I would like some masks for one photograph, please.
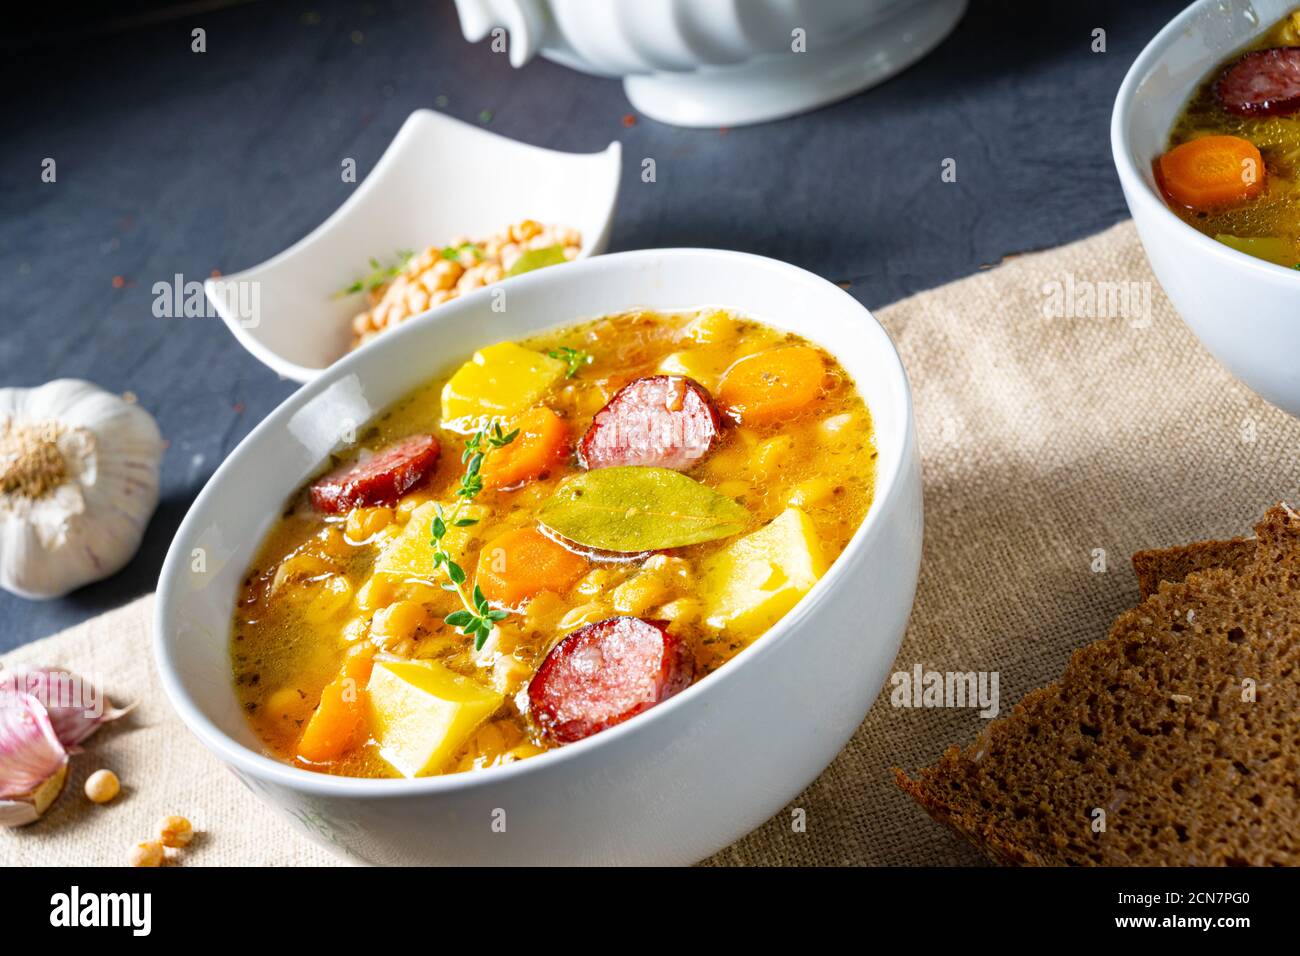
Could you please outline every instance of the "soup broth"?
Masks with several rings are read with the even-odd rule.
[[[1173,125],[1169,140],[1170,152],[1157,161],[1156,174],[1171,208],[1192,227],[1240,251],[1290,267],[1300,264],[1300,114],[1263,112],[1246,114],[1226,108],[1220,85],[1227,70],[1242,60],[1241,52],[1220,67],[1201,84]],[[1253,145],[1261,158],[1263,169],[1254,169],[1254,156],[1238,157],[1229,176],[1257,178],[1259,187],[1248,195],[1225,201],[1201,202],[1177,193],[1162,168],[1177,147],[1210,137],[1234,137]],[[1246,52],[1300,47],[1300,11],[1286,16]]]
[[[344,482],[319,482],[301,489],[264,541],[241,589],[231,639],[232,676],[248,720],[270,753],[297,766],[328,773],[374,777],[469,771],[528,757],[620,720],[723,665],[773,626],[844,549],[872,502],[876,453],[869,410],[836,359],[799,337],[720,309],[675,313],[630,312],[547,333],[514,345],[485,349],[452,377],[435,377],[382,414],[331,467],[387,460],[381,450],[397,444],[413,463],[424,460],[410,436],[432,436],[442,451],[419,483],[382,503],[337,504]],[[616,552],[567,539],[547,522],[566,526],[562,508],[592,502],[603,489],[574,485],[597,478],[654,479],[693,501],[655,523],[631,513],[611,517],[603,535],[677,535],[704,510],[722,524],[697,542]],[[585,630],[610,667],[612,649],[661,645],[681,672],[647,700],[613,714],[608,689],[587,687],[579,703],[564,697],[565,637]],[[659,456],[699,454],[699,435],[710,436],[706,453],[678,467],[593,467],[602,454],[630,455],[617,430],[640,422],[626,408],[640,393],[663,387],[670,397],[666,405],[646,405],[668,425],[695,407],[682,436],[666,427]],[[461,454],[472,434],[452,413],[504,354],[527,365],[507,367],[484,400],[506,410],[471,423],[484,429],[483,489],[457,504],[473,452]],[[434,554],[432,526],[438,515],[476,523],[449,527],[442,541],[466,578],[462,590],[473,606],[479,584],[499,618],[482,644],[452,617],[466,607]],[[492,476],[523,474],[550,427],[563,434],[556,454],[521,478],[495,483]],[[544,423],[499,449],[488,446],[497,424],[501,438],[530,415]],[[549,379],[533,398],[514,392],[540,368]],[[816,380],[794,382],[778,371],[798,359]],[[339,726],[313,730],[325,710],[346,715]],[[549,724],[541,722],[537,709],[554,703]],[[716,435],[706,405],[717,397]]]

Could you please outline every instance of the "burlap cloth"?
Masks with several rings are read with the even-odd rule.
[[[998,671],[1004,712],[1027,691],[1058,676],[1071,650],[1104,634],[1111,619],[1135,602],[1136,586],[1127,555],[1138,549],[1244,532],[1271,502],[1295,496],[1300,425],[1236,384],[1183,327],[1153,279],[1131,223],[1081,242],[1009,261],[997,268],[892,305],[878,313],[900,348],[914,388],[925,481],[925,552],[914,614],[894,670]],[[102,675],[116,701],[140,700],[137,713],[97,735],[77,759],[69,789],[44,820],[19,831],[0,831],[0,859],[7,864],[116,864],[164,812],[185,813],[202,833],[184,856],[184,864],[318,865],[339,862],[307,841],[256,800],[198,744],[170,710],[154,674],[149,643],[150,597],[20,650],[6,660],[55,664]],[[970,740],[984,723],[973,710],[893,708],[886,689],[839,759],[792,805],[806,811],[805,832],[794,832],[788,810],[708,862],[720,864],[969,864],[979,858],[895,791],[888,772],[892,764],[914,769],[935,759],[948,743]],[[91,805],[80,792],[86,775],[100,765],[114,768],[125,784],[123,796],[105,808]],[[1102,295],[1102,318],[1086,299],[1091,283],[1137,282],[1127,304]]]

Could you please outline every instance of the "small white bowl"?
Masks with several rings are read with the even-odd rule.
[[[860,304],[830,282],[788,264],[736,252],[685,249],[620,253],[523,275],[512,281],[508,310],[492,312],[490,291],[482,290],[450,303],[426,321],[408,323],[337,363],[285,401],[234,450],[199,495],[173,541],[158,586],[153,648],[165,691],[188,727],[259,796],[286,814],[309,838],[370,863],[685,864],[706,857],[773,816],[816,777],[848,741],[877,696],[897,652],[912,607],[922,544],[921,483],[910,390],[901,362],[886,332]],[[334,448],[341,422],[364,422],[412,389],[488,343],[635,307],[666,309],[722,304],[806,336],[835,354],[855,380],[874,420],[878,459],[874,502],[845,550],[807,596],[772,630],[721,668],[649,712],[580,742],[505,767],[411,780],[346,778],[312,773],[267,757],[246,721],[233,689],[229,643],[233,606],[246,568],[293,490],[314,473]]]
[[[1198,0],[1169,23],[1136,58],[1117,95],[1111,126],[1112,151],[1123,191],[1154,273],[1179,314],[1208,350],[1243,383],[1291,415],[1300,415],[1300,365],[1291,347],[1300,329],[1300,272],[1243,254],[1192,228],[1168,208],[1155,183],[1152,163],[1166,148],[1171,127],[1194,90],[1224,60],[1257,38],[1295,6],[1294,0]]]
[[[348,352],[352,336],[350,320],[365,307],[362,293],[337,298],[336,292],[369,271],[367,263],[373,257],[387,266],[401,249],[418,251],[460,235],[485,236],[523,218],[576,228],[583,234],[579,260],[605,251],[619,187],[622,148],[617,140],[597,154],[564,153],[520,143],[433,111],[417,110],[408,118],[384,154],[343,205],[311,233],[282,253],[249,269],[204,282],[208,299],[241,344],[262,362],[287,379],[305,383]]]

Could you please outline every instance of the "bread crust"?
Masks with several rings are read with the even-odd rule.
[[[1139,551],[1133,554],[1131,560],[1138,579],[1140,598],[1144,600],[1156,592],[1162,580],[1172,583],[1182,582],[1189,574],[1214,568],[1221,568],[1239,571],[1250,565],[1255,559],[1257,540],[1253,537],[1224,540],[1207,540],[1177,547]]]
[[[966,749],[950,746],[936,763],[912,776],[894,767],[894,782],[932,817],[963,837],[995,863],[1018,865],[1300,865],[1300,788],[1294,755],[1300,747],[1300,529],[1300,515],[1279,504],[1256,526],[1257,537],[1148,553],[1147,567],[1160,569],[1155,589],[1140,605],[1120,616],[1106,637],[1075,651],[1059,681],[1028,693],[1007,716],[994,720]]]

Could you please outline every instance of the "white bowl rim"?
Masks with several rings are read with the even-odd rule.
[[[1196,0],[1177,15],[1148,42],[1128,70],[1116,96],[1111,122],[1111,142],[1113,159],[1122,182],[1135,202],[1142,202],[1148,208],[1157,207],[1154,215],[1163,219],[1166,224],[1175,224],[1191,234],[1189,238],[1205,252],[1231,263],[1262,271],[1267,276],[1289,273],[1292,278],[1300,282],[1300,270],[1270,262],[1234,249],[1195,229],[1170,209],[1166,201],[1151,186],[1135,162],[1125,133],[1134,97],[1140,84],[1164,55],[1166,48],[1198,18],[1206,7],[1218,6],[1221,0]],[[1235,51],[1222,52],[1201,76],[1202,82],[1212,68]]]
[[[370,195],[382,189],[391,167],[396,167],[408,141],[415,137],[420,123],[457,129],[459,135],[476,137],[523,151],[534,151],[571,159],[589,159],[604,156],[614,168],[621,170],[621,140],[613,140],[602,150],[584,153],[553,149],[519,141],[429,108],[418,108],[409,114],[370,171],[345,200],[321,222],[298,240],[270,257],[236,272],[204,280],[205,294],[237,341],[256,359],[283,378],[302,383],[313,380],[340,360],[321,368],[304,366],[284,358],[251,333],[237,317],[228,315],[220,298],[212,293],[217,284],[242,281],[251,273],[268,271],[301,254],[306,254],[356,208],[368,202]],[[605,218],[605,231],[609,228],[617,201],[620,183],[616,175]],[[589,258],[597,237],[585,237],[576,259]]]
[[[474,310],[491,288],[476,290],[378,337],[375,348],[349,354],[297,390],[257,425],[223,461],[194,501],[174,537],[159,578],[154,615],[153,653],[164,691],[185,724],[212,751],[231,767],[296,791],[319,796],[399,798],[492,786],[519,775],[536,773],[575,759],[590,749],[613,746],[625,735],[641,732],[659,718],[722,683],[737,679],[746,662],[766,655],[795,634],[841,580],[853,557],[878,536],[883,512],[906,493],[901,480],[916,439],[910,383],[894,342],[869,309],[831,282],[798,266],[755,254],[707,248],[672,248],[629,251],[594,257],[561,269],[543,269],[516,277],[517,288],[581,280],[582,272],[671,259],[710,258],[744,262],[754,267],[782,273],[787,280],[830,287],[863,314],[863,333],[873,339],[865,348],[883,349],[890,376],[889,388],[898,398],[897,416],[901,419],[898,450],[888,474],[876,472],[870,508],[846,546],[819,581],[780,621],[724,665],[649,711],[583,740],[502,766],[416,778],[369,778],[334,775],[299,768],[249,748],[227,735],[191,700],[174,671],[172,655],[164,635],[174,593],[188,563],[180,544],[192,536],[199,514],[221,488],[223,476],[246,446],[278,427],[337,379],[353,372],[360,363],[381,363],[385,341],[392,350],[420,323],[453,319],[458,312]]]

